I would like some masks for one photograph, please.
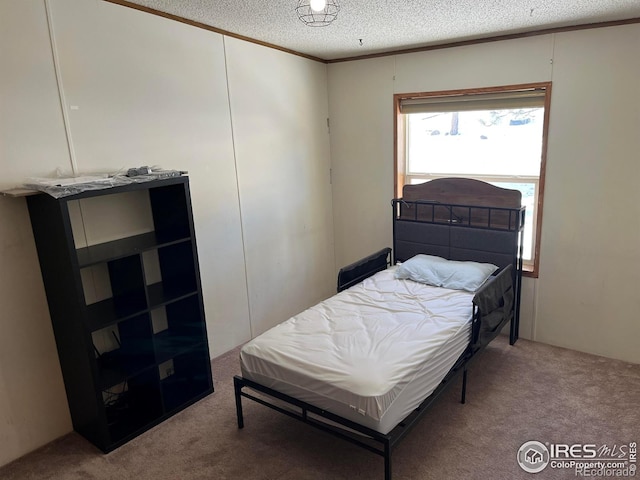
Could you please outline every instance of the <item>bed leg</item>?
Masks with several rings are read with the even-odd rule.
[[[234,380],[235,400],[236,404],[237,420],[238,428],[241,429],[244,427],[243,414],[241,399],[241,393],[243,386],[238,378],[234,376]]]
[[[392,476],[391,469],[391,447],[389,442],[387,441],[384,446],[384,460],[385,480],[391,480]]]
[[[517,339],[516,325],[516,321],[515,316],[511,319],[510,326],[510,336],[509,343],[510,345],[514,345]]]
[[[467,368],[465,367],[463,371],[462,388],[461,403],[465,405],[466,400],[466,396],[467,376]]]

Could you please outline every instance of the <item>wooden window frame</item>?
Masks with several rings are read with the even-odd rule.
[[[536,207],[536,215],[534,219],[535,233],[533,248],[533,260],[532,265],[525,265],[523,275],[537,279],[539,270],[541,231],[542,226],[547,154],[550,107],[552,88],[552,82],[534,83],[478,88],[428,92],[408,93],[402,93],[394,94],[394,194],[396,198],[402,196],[402,189],[406,180],[406,158],[405,137],[406,127],[404,119],[405,115],[401,113],[401,101],[408,99],[449,96],[454,95],[471,95],[510,92],[528,89],[544,89],[545,93],[544,102],[544,115],[542,137],[540,173],[538,179],[538,193]]]

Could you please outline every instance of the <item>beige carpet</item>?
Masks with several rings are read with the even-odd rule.
[[[456,385],[443,395],[415,429],[403,440],[393,453],[393,479],[546,479],[576,478],[572,471],[547,469],[535,475],[522,472],[516,461],[517,450],[525,442],[620,444],[640,440],[640,366],[521,340],[512,348],[502,335],[488,347],[471,367],[466,406],[459,403],[459,389]],[[75,479],[169,479],[173,480],[202,479],[286,479],[290,480],[333,479],[384,479],[382,458],[245,399],[245,428],[239,431],[236,426],[232,376],[238,372],[238,351],[234,350],[213,361],[215,393],[106,456],[74,432],[0,469],[1,480],[40,479],[70,480]]]

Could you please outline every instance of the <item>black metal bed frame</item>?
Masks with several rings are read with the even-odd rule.
[[[469,364],[486,345],[498,335],[507,322],[511,322],[510,343],[514,344],[518,337],[518,331],[522,262],[522,232],[524,224],[524,208],[482,207],[423,201],[409,201],[394,199],[392,203],[394,213],[393,224],[393,260],[388,260],[392,249],[386,248],[342,269],[338,276],[338,292],[343,290],[386,268],[390,264],[405,260],[417,253],[435,254],[453,260],[493,261],[500,268],[494,277],[510,275],[515,297],[513,308],[503,317],[496,329],[479,344],[479,335],[483,314],[474,302],[472,320],[472,338],[471,342],[439,385],[417,408],[388,433],[384,434],[240,376],[234,376],[234,386],[238,429],[244,428],[242,397],[247,398],[363,448],[383,457],[385,480],[391,480],[392,473],[391,458],[392,451],[446,389],[462,374],[461,404],[466,402],[467,371]],[[471,251],[464,246],[470,242],[466,234],[456,240],[450,231],[459,228],[468,230],[471,239],[479,237],[480,249]],[[428,234],[434,228],[436,236],[446,240],[426,243],[411,236]],[[431,208],[431,215],[418,215],[418,209]],[[243,391],[245,387],[260,393],[262,397]],[[436,210],[444,207],[448,215],[437,214]],[[502,220],[494,225],[491,219],[502,216]],[[407,208],[415,208],[414,215],[407,215]],[[477,217],[488,217],[488,221],[477,221]],[[447,235],[442,235],[441,226],[448,230]],[[461,210],[469,213],[467,217],[460,215]],[[503,219],[506,212],[508,219],[505,226]],[[472,214],[482,208],[483,214]],[[475,232],[488,231],[489,236]],[[476,296],[486,289],[486,284],[479,291]],[[491,242],[497,239],[497,246]]]
[[[394,448],[409,432],[418,422],[428,409],[450,385],[459,374],[463,373],[461,404],[466,402],[467,367],[474,353],[465,352],[445,378],[431,395],[424,400],[420,405],[388,434],[383,434],[300,400],[239,376],[234,376],[234,385],[238,428],[242,429],[244,425],[244,419],[241,398],[245,397],[270,408],[358,446],[383,457],[385,480],[391,480],[391,455]],[[242,390],[244,386],[284,402],[291,406],[299,408],[299,412],[282,407]],[[337,427],[310,416],[311,414],[341,425],[358,433],[354,433]]]

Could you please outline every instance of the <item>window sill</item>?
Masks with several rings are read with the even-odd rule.
[[[522,276],[525,277],[534,278],[538,278],[538,272],[534,270],[534,266],[530,265],[523,265],[522,270]]]

